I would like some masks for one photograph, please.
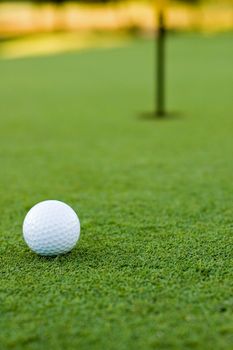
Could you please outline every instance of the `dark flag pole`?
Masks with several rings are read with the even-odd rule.
[[[155,98],[156,110],[156,117],[163,117],[166,115],[165,102],[165,42],[166,32],[165,23],[164,4],[164,0],[158,0],[158,8],[157,12],[158,20],[157,18],[158,26],[157,30],[156,47],[156,94]]]

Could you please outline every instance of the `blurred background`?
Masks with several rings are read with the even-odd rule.
[[[31,55],[46,54],[57,52],[75,50],[87,47],[98,46],[107,46],[132,36],[139,35],[148,36],[153,34],[158,24],[156,13],[159,6],[164,7],[167,27],[170,31],[199,31],[205,33],[211,33],[221,31],[231,31],[233,27],[233,11],[232,0],[136,0],[117,0],[113,1],[103,0],[91,0],[68,1],[58,0],[12,1],[0,0],[0,39],[1,45],[0,56],[15,57]]]

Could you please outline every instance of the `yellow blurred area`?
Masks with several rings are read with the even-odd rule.
[[[37,5],[30,3],[22,3],[4,4],[0,5],[0,34],[12,35],[22,33],[22,34],[58,30],[74,31],[79,30],[85,31],[102,30],[114,30],[125,29],[129,27],[136,26],[147,29],[153,27],[154,23],[154,16],[152,6],[146,3],[134,2],[124,2],[120,3],[103,5],[88,5],[73,3],[66,3],[60,7],[53,5]]]
[[[165,0],[154,1],[138,1],[125,1],[101,5],[87,5],[75,3],[66,3],[62,6],[48,5],[38,5],[31,3],[0,3],[0,35],[10,35],[53,31],[55,29],[60,30],[73,31],[80,30],[84,31],[97,30],[114,30],[125,29],[134,27],[145,31],[153,29],[156,25],[155,9],[158,8],[158,4],[163,3],[167,4],[167,11],[166,15],[168,29],[181,29],[190,30],[197,29],[205,31],[222,30],[229,30],[233,29],[233,6],[230,6],[228,2],[206,2],[198,6],[194,6],[183,3],[176,3]]]
[[[10,57],[20,57],[26,55],[35,55],[83,48],[93,46],[108,46],[112,42],[118,44],[119,38],[116,42],[116,34],[129,31],[148,33],[153,33],[157,25],[156,12],[158,9],[158,4],[165,6],[166,26],[171,30],[199,30],[205,32],[233,30],[233,6],[230,6],[230,2],[205,2],[195,6],[179,2],[169,2],[168,0],[146,1],[139,1],[134,0],[100,5],[87,5],[75,3],[66,3],[60,6],[51,5],[38,5],[31,3],[23,3],[19,2],[11,3],[0,3],[0,34],[1,38],[19,37],[20,39],[2,42],[1,49],[1,56]],[[93,34],[100,32],[112,33],[115,38],[103,37],[101,40],[100,35]]]
[[[28,36],[24,37],[14,40],[7,41],[3,43],[0,52],[0,56],[4,58],[17,58],[29,56],[33,56],[48,55],[55,54],[61,52],[66,52],[76,50],[81,50],[91,48],[107,47],[111,47],[122,46],[127,40],[127,35],[101,35],[93,33],[82,33],[78,34],[73,32],[62,33],[51,33],[39,34],[35,36]]]

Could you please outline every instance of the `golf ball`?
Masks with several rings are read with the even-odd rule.
[[[25,218],[23,224],[23,235],[26,242],[30,249],[39,255],[48,256],[55,256],[69,252],[75,245],[79,239],[80,231],[80,224],[78,216],[71,207],[61,201],[53,200],[47,200],[37,204],[30,209]]]

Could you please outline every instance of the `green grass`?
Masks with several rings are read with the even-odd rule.
[[[194,34],[169,37],[167,83],[169,111],[178,112],[178,117],[160,121],[141,120],[139,114],[153,109],[153,43],[149,41],[138,41],[125,48],[66,54],[54,57],[0,61],[0,156],[1,162],[0,185],[0,343],[2,349],[111,349],[115,350],[144,349],[230,349],[232,344],[233,324],[232,182],[233,58],[232,34],[206,38]],[[21,228],[24,217],[31,206],[44,199],[60,199],[71,205],[78,212],[82,227],[81,238],[76,248],[69,254],[55,258],[38,257],[29,250],[22,239]]]

